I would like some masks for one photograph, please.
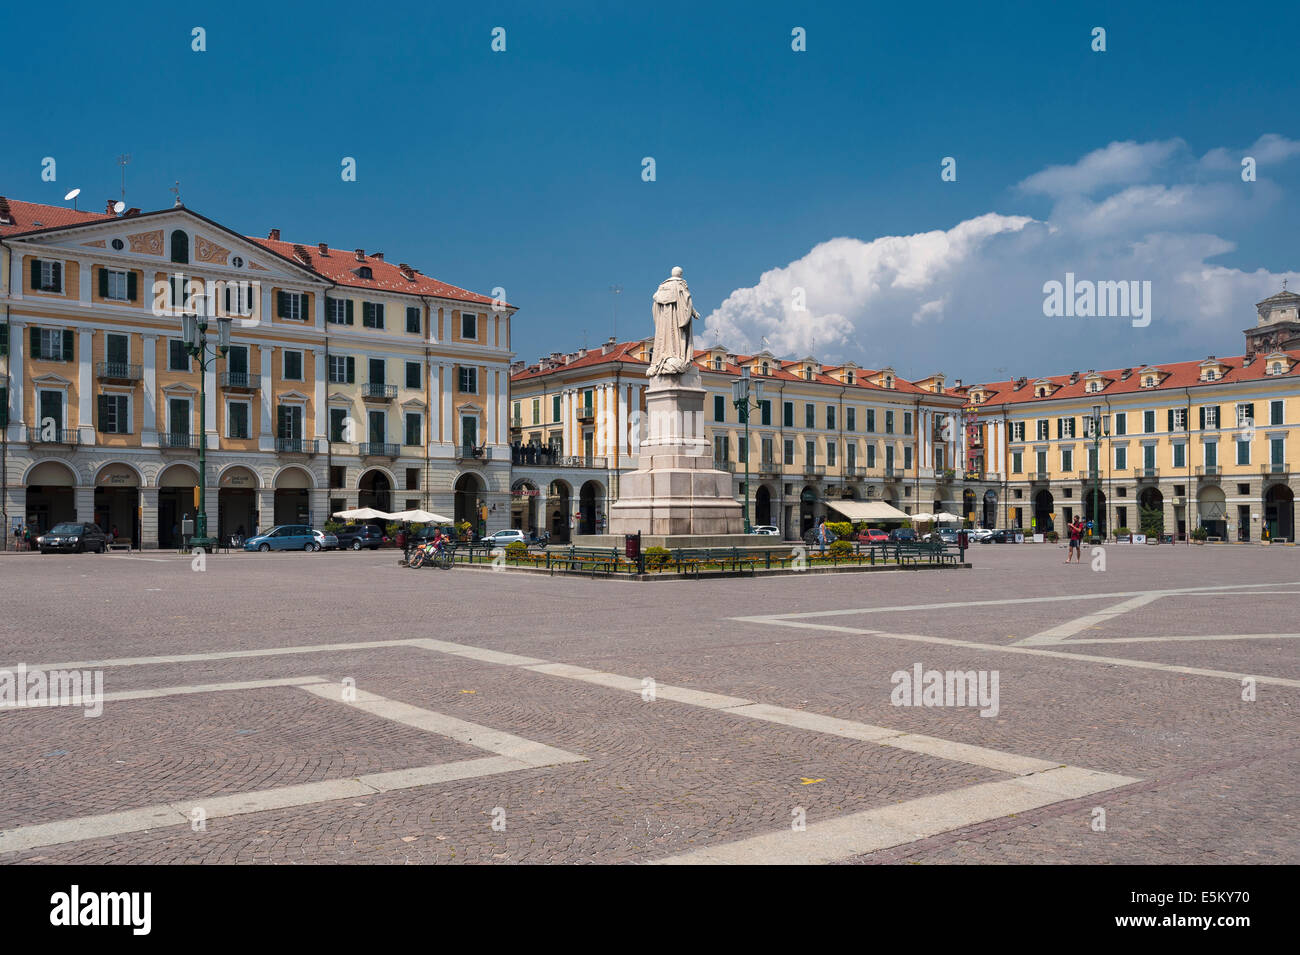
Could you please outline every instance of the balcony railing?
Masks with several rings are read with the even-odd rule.
[[[1218,478],[1222,473],[1221,467],[1217,465],[1196,466],[1196,475],[1201,478]]]
[[[1285,462],[1267,462],[1262,465],[1262,473],[1265,475],[1290,474],[1289,464]]]
[[[891,465],[886,465],[883,469],[883,478],[890,481],[901,480],[904,476],[902,468]]]
[[[396,397],[397,393],[397,386],[383,383],[365,383],[362,387],[363,398],[372,399],[388,400]]]
[[[589,405],[578,408],[578,418],[581,420],[590,420],[594,419],[594,407]]]
[[[1034,482],[1045,483],[1050,481],[1050,472],[1046,471],[1029,471],[1029,480]]]
[[[244,390],[252,390],[260,387],[260,375],[254,375],[247,372],[224,372],[220,374],[219,383],[221,388]]]
[[[772,458],[763,458],[758,469],[760,474],[778,474],[781,466]]]
[[[101,361],[96,363],[96,377],[103,380],[126,381],[139,381],[142,377],[142,366],[138,364],[133,364],[122,362]]]
[[[715,460],[715,467],[720,470],[726,470],[734,473],[738,466],[743,470],[743,463],[738,463],[729,459],[722,459],[720,460]]]
[[[313,455],[318,451],[318,439],[288,438],[276,438],[276,452]]]
[[[478,460],[486,458],[486,451],[483,445],[457,445],[454,450],[454,454],[455,460]]]
[[[515,416],[510,419],[510,423],[509,427],[513,430],[521,430],[523,426],[522,421],[522,417],[518,416]]]
[[[359,454],[362,456],[394,458],[398,456],[400,448],[398,444],[394,443],[376,442],[359,444]]]
[[[28,442],[32,444],[67,445],[80,445],[80,431],[76,429],[64,429],[33,427],[26,428]]]
[[[808,475],[821,475],[825,473],[825,465],[814,460],[810,460],[804,462],[803,469],[803,474]]]
[[[936,469],[934,476],[935,483],[951,483],[955,478],[955,472],[951,469]]]
[[[181,432],[160,432],[159,437],[159,447],[166,449],[195,450],[199,449],[199,435]]]
[[[1140,480],[1151,480],[1158,479],[1160,470],[1156,467],[1138,467],[1134,469],[1136,478]]]
[[[845,478],[852,479],[856,479],[863,476],[861,468],[854,464],[846,464],[843,468],[843,474]]]

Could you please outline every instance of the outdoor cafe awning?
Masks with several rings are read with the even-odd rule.
[[[908,514],[882,501],[826,500],[827,506],[853,521],[900,521],[909,520]]]
[[[392,519],[393,515],[371,508],[357,508],[355,509],[345,510],[333,513],[332,517],[342,518],[346,520],[368,520],[377,518],[384,519]]]

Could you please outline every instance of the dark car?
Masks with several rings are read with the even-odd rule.
[[[366,548],[377,551],[383,542],[383,533],[376,525],[366,524],[345,527],[336,531],[335,535],[338,539],[340,549],[350,549],[356,551]]]
[[[90,523],[64,522],[56,525],[39,539],[40,552],[44,554],[55,552],[88,552],[103,553],[107,547],[107,536],[97,525]]]
[[[988,540],[994,543],[1014,543],[1016,539],[1016,529],[1011,528],[997,529]]]
[[[889,535],[889,540],[897,542],[915,542],[917,538],[914,530],[910,528],[894,528]]]

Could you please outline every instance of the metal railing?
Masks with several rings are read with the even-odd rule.
[[[397,391],[397,386],[383,383],[366,383],[362,386],[364,398],[391,399],[396,397]]]
[[[315,455],[318,450],[318,439],[288,438],[276,438],[276,452]]]
[[[522,417],[518,416],[515,416],[510,419],[510,429],[522,429]]]
[[[219,383],[222,388],[252,389],[260,386],[260,375],[256,376],[246,372],[221,372]]]
[[[199,446],[199,435],[183,432],[159,432],[159,447],[166,449],[180,449],[197,450]]]
[[[847,478],[857,478],[863,476],[863,470],[855,464],[846,464],[843,468],[843,475]]]
[[[1159,469],[1156,467],[1138,467],[1134,469],[1135,471],[1135,477],[1139,479],[1157,479],[1159,476]]]
[[[1036,471],[1029,471],[1029,480],[1036,482],[1049,482],[1050,478],[1050,472],[1046,471]]]
[[[1222,473],[1221,467],[1217,465],[1196,466],[1195,472],[1198,477],[1219,477]]]
[[[579,419],[583,420],[594,419],[594,407],[590,405],[586,405],[579,408],[578,413]]]
[[[780,465],[772,458],[763,458],[759,467],[759,473],[764,474],[775,474],[779,473]]]
[[[814,460],[805,461],[801,472],[806,475],[821,475],[825,473],[825,465]]]
[[[359,445],[359,455],[364,456],[395,458],[399,455],[399,445],[395,443],[377,442],[368,442]]]
[[[34,427],[28,426],[26,430],[28,443],[37,444],[80,445],[80,429],[65,429]]]
[[[883,478],[886,480],[899,480],[903,478],[904,474],[904,469],[894,465],[885,465],[883,469]]]
[[[1265,462],[1262,466],[1262,473],[1266,475],[1273,474],[1290,474],[1289,463],[1283,462],[1271,462]]]
[[[472,445],[457,445],[454,450],[454,457],[456,461],[482,459],[487,457],[485,447],[481,445],[476,446]]]
[[[142,365],[123,362],[102,361],[96,363],[96,377],[102,379],[109,379],[123,381],[139,381],[142,377]]]

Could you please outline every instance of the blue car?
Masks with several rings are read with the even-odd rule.
[[[244,541],[243,551],[299,550],[316,551],[321,549],[321,540],[309,525],[278,525],[263,533],[258,533]]]

